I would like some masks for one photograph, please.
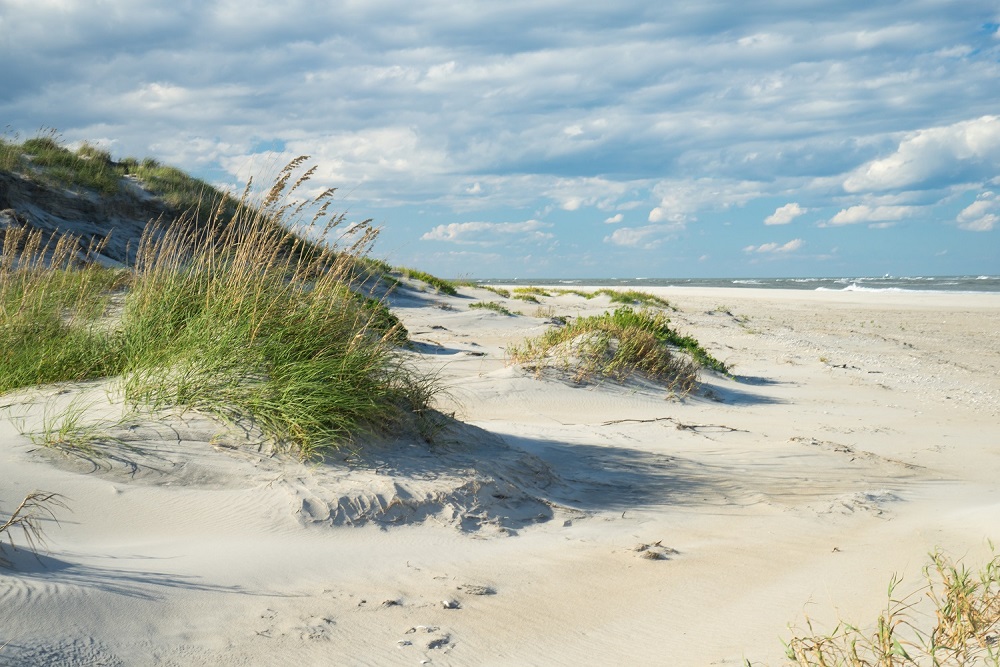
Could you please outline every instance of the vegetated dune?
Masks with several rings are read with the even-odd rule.
[[[919,590],[927,552],[938,546],[973,565],[987,560],[1000,515],[1000,462],[996,450],[1000,405],[1000,297],[989,295],[833,293],[743,290],[657,289],[671,303],[670,324],[730,366],[732,376],[702,371],[697,390],[679,394],[645,378],[575,380],[514,365],[505,350],[568,320],[614,310],[610,297],[550,292],[534,305],[468,286],[450,296],[405,278],[387,299],[413,341],[400,358],[441,385],[435,409],[309,460],[275,448],[251,421],[221,422],[196,410],[133,411],[116,393],[113,379],[24,389],[0,396],[0,510],[6,513],[35,488],[60,494],[66,508],[52,507],[58,523],[39,516],[48,547],[35,556],[23,548],[3,551],[13,567],[0,572],[0,664],[34,665],[535,664],[782,664],[789,623],[803,626],[807,615],[829,632],[839,618],[874,624],[893,573],[903,576],[899,590]],[[478,300],[495,301],[517,316],[468,306]],[[73,447],[42,446],[64,434]]]

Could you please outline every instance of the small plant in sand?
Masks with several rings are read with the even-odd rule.
[[[726,367],[707,352],[693,338],[680,335],[669,326],[669,320],[661,313],[648,310],[636,311],[626,305],[613,312],[591,317],[577,318],[565,326],[549,330],[539,337],[507,349],[514,363],[534,364],[538,371],[552,363],[570,372],[576,381],[583,382],[595,377],[606,377],[621,381],[637,373],[664,384],[672,390],[686,392],[696,388],[698,369],[704,367],[726,373]]]
[[[934,552],[925,573],[927,584],[925,590],[930,613],[923,611],[917,592],[900,599],[894,596],[901,579],[894,577],[890,583],[886,608],[873,628],[865,629],[843,622],[828,634],[815,634],[811,622],[807,622],[809,634],[792,638],[786,646],[787,659],[799,667],[843,666],[848,667],[896,667],[926,665],[938,667],[1000,664],[1000,556],[996,555],[976,574],[938,552]]]
[[[493,311],[505,316],[513,316],[516,314],[497,302],[476,302],[469,305],[469,309],[485,309]]]
[[[13,563],[5,557],[6,552],[5,543],[13,550],[17,550],[14,539],[14,533],[19,532],[25,548],[35,555],[45,544],[43,526],[44,520],[55,520],[54,508],[65,508],[66,506],[59,494],[35,491],[27,495],[9,517],[0,524],[0,566],[11,567]]]

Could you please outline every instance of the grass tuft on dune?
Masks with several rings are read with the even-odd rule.
[[[73,236],[55,237],[11,227],[1,230],[0,299],[0,391],[46,383],[116,377],[128,403],[155,408],[193,408],[233,420],[254,420],[273,440],[307,457],[351,441],[359,431],[392,428],[406,413],[423,413],[433,393],[432,383],[405,366],[397,346],[407,335],[398,320],[380,301],[351,290],[377,233],[367,222],[344,228],[341,247],[327,249],[289,230],[321,226],[323,239],[344,223],[344,216],[325,217],[331,189],[306,204],[292,198],[311,173],[300,174],[302,158],[287,165],[259,206],[250,200],[249,187],[234,207],[225,199],[219,200],[204,224],[195,210],[164,226],[150,225],[141,239],[135,265],[130,272],[111,271],[82,260],[88,253]],[[112,301],[117,295],[119,315],[109,318]],[[315,212],[307,224],[300,219],[308,209]]]
[[[694,338],[681,335],[669,326],[669,320],[662,312],[651,310],[636,311],[629,306],[622,306],[614,311],[595,316],[576,319],[566,326],[550,329],[540,336],[507,349],[515,363],[533,364],[540,368],[553,362],[571,372],[576,381],[581,382],[597,377],[623,381],[637,373],[677,391],[688,392],[696,387],[699,368],[704,367],[727,373],[726,365],[711,356]]]

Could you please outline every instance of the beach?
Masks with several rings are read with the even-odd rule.
[[[401,288],[388,301],[415,343],[406,362],[437,374],[440,418],[426,439],[381,437],[317,463],[274,454],[198,414],[173,415],[114,435],[121,446],[112,457],[73,457],[34,444],[30,436],[58,406],[77,400],[96,416],[116,406],[101,383],[22,390],[0,397],[0,506],[6,513],[33,489],[60,493],[66,506],[44,524],[47,546],[38,556],[6,548],[14,569],[0,569],[0,665],[320,665],[783,664],[783,642],[809,619],[829,631],[839,619],[871,625],[886,604],[886,587],[898,575],[901,591],[920,591],[929,552],[939,549],[974,566],[991,558],[988,541],[1000,535],[1000,294],[653,287],[649,291],[671,302],[670,322],[731,367],[732,377],[703,371],[701,389],[685,396],[645,382],[577,384],[563,375],[512,365],[507,348],[554,325],[553,316],[577,317],[613,309],[609,300],[551,291],[535,304],[464,286],[457,297]],[[522,313],[513,317],[468,306],[490,300]]]

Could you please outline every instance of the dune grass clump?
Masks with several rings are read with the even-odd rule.
[[[495,287],[488,285],[477,285],[478,288],[484,289],[493,293],[503,298],[511,298],[511,292],[505,288],[501,288]]]
[[[78,240],[68,235],[54,239],[13,228],[3,229],[0,274],[0,391],[53,382],[117,376],[127,403],[137,407],[198,409],[231,420],[255,422],[270,439],[307,457],[350,441],[361,430],[389,428],[407,413],[423,413],[433,392],[432,382],[405,367],[397,346],[406,340],[405,328],[381,302],[351,289],[358,281],[357,269],[377,234],[366,222],[353,227],[348,247],[328,248],[309,242],[289,230],[301,227],[297,218],[310,202],[286,203],[308,176],[310,171],[288,184],[303,159],[286,166],[260,206],[251,203],[247,190],[234,208],[221,199],[202,225],[193,212],[164,227],[149,226],[139,244],[135,266],[126,275],[83,262]],[[343,215],[325,218],[331,189],[316,198],[311,226],[327,221],[322,237],[344,222]],[[109,318],[111,299],[117,297],[119,314]]]
[[[66,506],[59,494],[35,491],[27,495],[4,522],[0,526],[0,567],[12,567],[11,561],[5,557],[5,542],[13,550],[17,550],[13,535],[15,531],[20,531],[20,535],[26,549],[36,555],[40,547],[44,547],[45,543],[42,521],[55,519],[54,508],[65,508]]]
[[[476,302],[469,305],[469,309],[485,309],[493,311],[506,316],[513,316],[516,314],[499,303],[490,301],[492,302]]]
[[[603,288],[593,293],[589,298],[594,298],[601,295],[608,296],[613,303],[619,303],[624,305],[654,307],[673,308],[667,300],[647,292],[636,290],[624,290],[620,291],[607,288]]]
[[[542,288],[534,286],[526,286],[526,287],[513,288],[513,293],[518,294],[527,294],[546,297],[551,296],[551,293]]]
[[[535,364],[538,370],[553,362],[571,372],[575,381],[582,382],[598,377],[623,381],[636,374],[664,384],[672,390],[687,392],[696,388],[699,367],[707,367],[725,372],[725,366],[705,351],[693,338],[680,335],[669,326],[669,320],[661,313],[648,310],[636,311],[626,305],[612,312],[596,316],[578,318],[564,326],[548,330],[541,336],[507,349],[513,361],[518,363]]]
[[[103,320],[114,292],[126,285],[130,277],[125,273],[82,261],[99,250],[96,246],[83,247],[79,238],[70,235],[50,236],[39,230],[10,227],[0,230],[0,393],[16,388],[65,381],[78,381],[115,375],[121,371],[124,361],[121,352]]]
[[[786,645],[786,657],[795,665],[802,667],[842,666],[847,667],[896,667],[926,665],[940,667],[1000,664],[1000,556],[995,555],[977,574],[938,552],[934,552],[924,572],[927,582],[925,590],[933,615],[924,613],[919,607],[920,597],[916,592],[899,600],[894,596],[901,579],[895,577],[890,581],[887,606],[871,630],[841,622],[830,634],[814,634],[812,624],[807,622],[809,634],[792,638]]]
[[[235,210],[236,200],[224,194],[206,182],[195,178],[179,169],[164,165],[151,158],[140,160],[130,157],[115,161],[109,152],[86,142],[82,143],[75,151],[64,146],[58,141],[56,132],[49,130],[22,142],[0,140],[0,171],[15,172],[43,182],[75,190],[91,190],[105,196],[124,194],[123,177],[133,177],[175,213],[188,212],[197,216],[202,223],[206,221],[220,201],[227,207],[229,215]]]
[[[105,195],[111,195],[120,191],[120,175],[109,153],[85,143],[75,152],[60,145],[56,140],[53,134],[49,133],[24,141],[20,146],[20,154],[27,159],[15,161],[11,166],[22,166],[29,165],[44,174],[48,180],[74,187],[91,189]]]
[[[594,293],[581,290],[577,289],[571,289],[561,288],[554,291],[559,295],[565,295],[570,294],[584,298],[589,299],[594,298]]]
[[[452,282],[422,271],[406,267],[396,267],[406,279],[413,279],[421,281],[433,288],[439,293],[445,294],[451,296],[457,296],[458,294],[456,287]]]
[[[242,203],[232,218],[214,218],[207,230],[176,223],[160,235],[147,234],[139,248],[133,285],[122,316],[121,338],[129,363],[122,378],[126,399],[156,408],[174,406],[195,408],[234,420],[251,419],[273,438],[308,456],[351,439],[359,429],[382,428],[396,423],[404,411],[422,411],[430,397],[430,386],[405,368],[396,351],[399,322],[349,290],[354,257],[366,253],[377,232],[364,224],[355,227],[353,246],[335,252],[312,246],[289,232],[289,205],[281,204],[307,176],[287,187],[295,161],[285,169],[260,208]]]

